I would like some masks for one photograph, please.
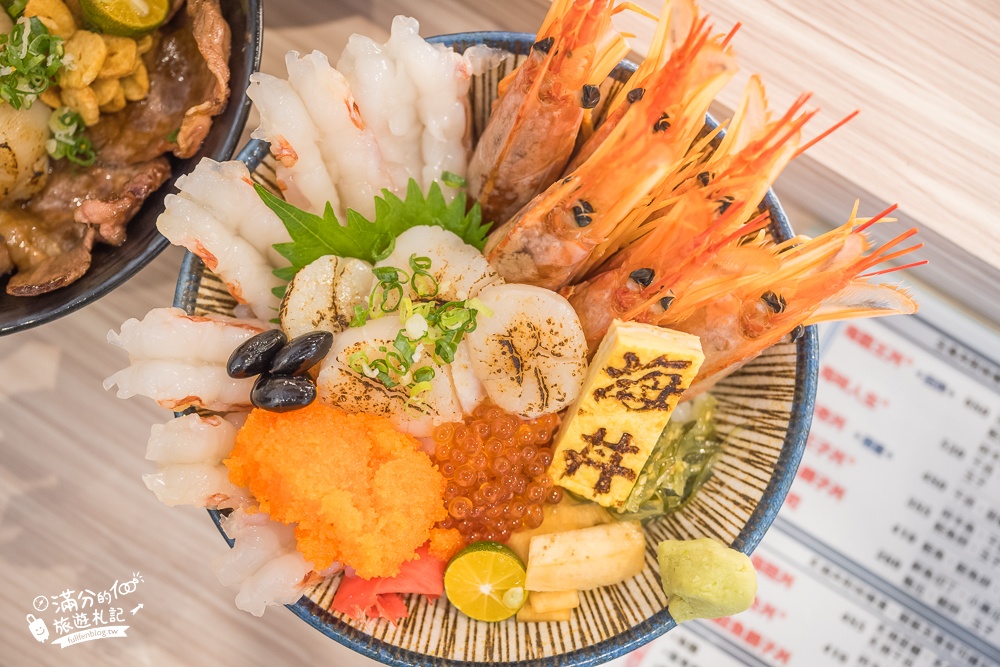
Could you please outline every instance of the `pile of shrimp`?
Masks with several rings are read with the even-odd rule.
[[[873,270],[875,266],[917,250],[919,245],[896,249],[917,230],[910,229],[875,249],[863,232],[875,222],[891,222],[887,210],[872,218],[858,218],[856,207],[844,225],[815,239],[800,236],[779,244],[762,231],[770,221],[757,208],[779,173],[795,157],[850,119],[854,113],[807,142],[802,129],[818,110],[803,110],[810,96],[804,94],[780,117],[771,112],[760,77],[751,76],[734,116],[726,128],[707,131],[703,121],[710,102],[736,71],[731,42],[735,32],[715,33],[692,0],[666,0],[649,54],[628,82],[606,106],[604,121],[596,129],[535,91],[551,89],[587,92],[569,58],[578,51],[580,30],[552,33],[553,27],[585,8],[595,12],[600,0],[555,2],[550,16],[527,60],[513,75],[492,119],[470,163],[472,186],[486,210],[494,212],[499,223],[489,238],[485,255],[504,279],[560,291],[576,309],[593,352],[614,319],[637,320],[699,335],[707,358],[686,398],[696,396],[788,334],[797,335],[805,325],[829,320],[916,312],[916,302],[899,286],[868,283],[868,278],[922,263]],[[528,187],[504,158],[528,141],[534,148],[532,171],[549,175]],[[581,103],[566,96],[562,105],[578,109]]]
[[[218,414],[189,415],[153,429],[147,455],[159,469],[144,480],[164,503],[236,509],[224,525],[237,547],[219,566],[220,580],[242,586],[238,606],[260,614],[266,604],[290,602],[320,575],[295,552],[290,530],[260,514],[250,493],[231,484],[222,463],[250,406],[252,379],[232,380],[224,369],[231,352],[249,337],[278,325],[291,337],[319,328],[333,334],[332,348],[313,373],[319,400],[349,411],[385,415],[402,431],[426,439],[443,422],[459,422],[486,400],[525,419],[562,411],[578,398],[591,355],[615,319],[639,321],[699,335],[706,359],[685,399],[693,397],[803,326],[835,319],[915,312],[916,304],[902,288],[868,279],[909,266],[879,268],[921,247],[899,247],[917,231],[910,229],[877,249],[864,234],[872,225],[890,223],[890,209],[867,219],[854,210],[845,224],[819,237],[774,241],[759,204],[785,165],[851,117],[807,140],[803,129],[815,115],[804,94],[782,114],[772,113],[760,78],[751,76],[732,119],[714,130],[704,124],[708,106],[736,72],[732,43],[736,31],[717,33],[692,0],[665,1],[648,55],[626,84],[600,106],[606,80],[629,46],[610,21],[614,12],[635,7],[606,0],[554,0],[528,57],[499,84],[498,98],[478,144],[471,148],[468,100],[470,77],[507,57],[484,47],[461,54],[420,39],[416,21],[397,16],[386,44],[355,34],[334,67],[323,53],[287,54],[288,79],[255,74],[249,91],[262,119],[253,136],[267,140],[277,163],[277,182],[286,200],[312,213],[353,209],[371,218],[379,191],[403,193],[411,179],[424,189],[447,173],[463,179],[493,226],[483,253],[439,226],[415,226],[397,237],[390,255],[372,265],[358,259],[326,256],[300,270],[286,290],[273,271],[289,266],[272,246],[291,240],[281,220],[257,197],[245,165],[204,160],[171,194],[157,226],[171,241],[190,250],[221,278],[237,302],[237,317],[191,317],[179,309],[157,309],[108,336],[129,353],[131,365],[105,381],[124,397],[141,394],[172,410],[191,408]],[[378,270],[406,268],[415,257],[425,261],[437,303],[476,301],[479,320],[459,343],[449,364],[419,348],[407,373],[433,369],[434,383],[418,401],[357,368],[358,356],[389,349],[400,334],[427,324],[388,313],[350,327],[352,316],[372,302]],[[424,298],[405,282],[400,295],[417,303]]]

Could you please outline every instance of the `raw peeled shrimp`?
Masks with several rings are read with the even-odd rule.
[[[262,321],[242,320],[219,315],[205,316],[189,315],[181,308],[156,308],[151,310],[140,320],[132,318],[122,323],[120,333],[108,332],[108,342],[126,350],[132,360],[143,359],[183,359],[189,362],[203,362],[225,364],[233,350],[247,339],[273,326]]]
[[[203,417],[196,414],[189,414],[171,420],[163,424],[153,424],[147,446],[146,459],[162,465],[177,463],[201,463],[218,464],[231,450],[235,441],[236,427],[218,415]]]
[[[556,0],[552,5],[529,56],[501,85],[501,93],[469,164],[469,191],[482,205],[484,219],[499,223],[507,220],[534,196],[555,181],[569,160],[584,113],[583,86],[589,86],[590,95],[619,61],[618,40],[606,45],[606,35],[609,31],[612,6],[611,0]]]
[[[287,229],[278,217],[252,191],[253,183],[250,172],[244,163],[236,160],[217,162],[209,158],[203,158],[192,172],[179,176],[176,182],[180,197],[196,202],[208,210],[218,219],[227,223],[233,233],[249,242],[273,268],[287,266],[288,262],[272,246],[291,241]]]
[[[222,279],[230,293],[239,303],[248,305],[257,318],[271,320],[280,302],[272,290],[283,283],[272,274],[273,269],[287,264],[271,247],[272,243],[291,240],[277,216],[263,205],[254,189],[245,166],[239,163],[217,163],[204,159],[194,171],[177,184],[182,187],[180,195],[166,195],[164,213],[157,219],[157,228],[171,243],[185,247],[204,261],[207,267]],[[234,204],[222,203],[224,193],[233,198]]]
[[[484,287],[504,282],[481,253],[452,232],[435,226],[415,226],[396,237],[393,253],[376,263],[375,267],[396,267],[411,275],[410,256],[430,258],[430,267],[427,271],[436,281],[438,290],[435,299],[447,301],[462,301],[477,296]],[[407,297],[416,298],[412,285],[407,285]]]
[[[251,407],[250,395],[255,378],[234,379],[229,377],[223,365],[192,364],[173,359],[144,359],[132,361],[131,365],[112,375],[104,381],[105,390],[118,385],[117,398],[126,399],[138,395],[152,399],[165,409],[178,411],[191,407],[198,407],[213,411],[244,410]]]
[[[253,378],[235,379],[228,377],[225,366],[233,350],[245,340],[269,328],[268,324],[253,320],[241,320],[220,315],[192,316],[177,308],[152,309],[142,321],[132,319],[123,323],[121,333],[109,332],[108,341],[129,351],[131,365],[104,380],[105,390],[117,385],[119,398],[143,395],[156,401],[165,409],[178,410],[191,406],[217,411],[249,408]]]
[[[271,520],[266,513],[259,511],[248,514],[244,509],[238,509],[221,518],[220,522],[227,536],[234,541],[234,546],[213,560],[212,566],[217,577],[223,585],[228,586],[240,583],[257,571],[265,563],[284,552],[295,548],[295,530],[293,526]]]
[[[169,506],[184,505],[215,508],[239,506],[249,498],[249,494],[231,483],[228,478],[228,472],[221,462],[234,446],[236,426],[219,416],[202,417],[195,414],[189,414],[152,427],[147,447],[146,458],[157,463],[158,473],[144,475],[143,480],[147,487],[154,492],[158,499]]]
[[[272,268],[254,247],[198,203],[173,195],[167,195],[166,210],[157,219],[157,228],[172,243],[186,248],[203,260],[206,266],[223,280],[229,292],[237,302],[247,304],[257,318],[268,318],[281,303],[272,292],[273,288],[280,286],[281,282],[272,273]]]
[[[259,570],[242,582],[235,600],[236,607],[259,617],[268,605],[280,605],[291,604],[297,601],[308,587],[323,578],[314,573],[312,565],[306,561],[298,551],[289,551],[265,563]]]
[[[316,141],[319,132],[302,100],[288,81],[260,72],[251,75],[247,94],[260,114],[261,123],[251,136],[269,142],[272,153],[278,161],[276,175],[286,200],[302,209],[321,215],[328,201],[337,213],[343,212],[335,184],[339,174],[330,172],[330,167],[324,160]]]
[[[213,561],[213,569],[223,586],[240,586],[235,605],[240,609],[261,617],[267,606],[295,603],[309,586],[340,570],[338,565],[318,574],[295,548],[294,527],[271,520],[263,511],[248,514],[241,508],[221,520],[224,531],[234,542],[233,548]]]
[[[503,409],[530,419],[568,407],[578,397],[586,371],[587,345],[579,320],[569,303],[555,292],[528,285],[504,284],[485,288],[477,297],[493,311],[490,317],[478,317],[476,328],[466,334],[470,365],[483,384],[491,400]]]
[[[486,248],[487,257],[505,279],[557,290],[570,283],[587,266],[601,261],[602,256],[614,253],[616,241],[628,236],[629,229],[621,223],[631,219],[637,225],[650,191],[659,187],[690,163],[689,148],[703,127],[705,113],[712,99],[734,73],[731,51],[717,38],[710,38],[710,29],[701,23],[653,77],[643,96],[631,104],[617,126],[580,167],[539,194],[510,220],[491,233]]]
[[[413,83],[416,93],[416,111],[421,127],[421,158],[422,167],[418,181],[425,190],[446,171],[465,177],[471,141],[468,133],[469,123],[467,95],[470,83],[470,66],[462,56],[450,48],[426,42],[419,34],[419,23],[413,18],[398,16],[393,19],[391,37],[386,46],[394,58],[398,68],[402,69]]]
[[[366,125],[374,132],[394,182],[406,184],[410,178],[420,181],[422,172],[421,141],[422,130],[415,108],[416,88],[403,71],[398,71],[397,65],[387,45],[379,44],[367,36],[352,34],[336,66],[347,78]]]
[[[229,481],[227,468],[221,464],[187,463],[181,464],[177,463],[162,467],[158,472],[142,475],[143,482],[156,496],[158,500],[168,506],[188,505],[197,507],[216,508],[232,508],[252,503],[252,497],[248,490],[238,487]]]
[[[301,58],[294,50],[286,55],[288,82],[303,102],[316,127],[316,140],[329,172],[336,175],[335,181],[341,205],[355,210],[371,219],[374,215],[374,199],[384,188],[397,193],[406,183],[395,183],[383,158],[374,134],[362,121],[361,113],[344,76],[332,67],[324,54],[317,50]]]
[[[361,117],[375,135],[396,186],[403,190],[411,177],[425,190],[446,171],[465,176],[469,149],[467,97],[472,65],[468,59],[443,46],[430,44],[419,36],[419,23],[413,18],[398,16],[393,19],[389,41],[381,45],[362,35],[352,35],[337,64],[338,69],[346,76],[357,100]],[[454,193],[445,187],[445,195],[451,197]]]

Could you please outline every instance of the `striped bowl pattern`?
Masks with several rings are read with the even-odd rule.
[[[722,430],[730,433],[712,476],[700,493],[681,512],[647,523],[647,567],[641,575],[618,585],[581,593],[581,606],[570,622],[532,623],[505,622],[490,624],[469,620],[441,598],[432,603],[422,596],[408,596],[409,617],[394,627],[387,622],[357,622],[329,610],[339,579],[335,577],[313,587],[291,610],[324,634],[366,656],[390,665],[425,666],[488,664],[518,666],[596,665],[629,652],[671,629],[675,624],[667,612],[656,563],[655,545],[663,539],[711,536],[748,554],[756,547],[784,500],[804,448],[812,415],[818,362],[815,327],[808,327],[800,340],[778,344],[715,387]],[[512,53],[496,70],[473,77],[470,93],[474,139],[478,137],[488,118],[498,81],[527,54],[535,36],[525,33],[482,32],[442,36],[430,39],[462,51],[470,45],[483,43]],[[231,314],[235,303],[222,282],[189,252],[181,270],[174,304],[190,312]],[[266,143],[253,140],[239,154],[258,182],[277,193],[272,160]],[[791,228],[775,196],[769,192],[761,206],[771,212],[770,234],[779,239],[791,238]],[[635,69],[634,63],[622,62],[603,85],[601,100],[610,99]]]

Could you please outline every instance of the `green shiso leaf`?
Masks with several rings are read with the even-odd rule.
[[[451,203],[447,202],[437,182],[432,183],[425,198],[417,183],[410,178],[404,200],[385,189],[375,200],[375,218],[372,222],[354,210],[347,210],[346,224],[341,225],[328,202],[323,217],[304,211],[272,194],[260,185],[254,187],[263,201],[279,218],[289,232],[292,241],[273,246],[292,266],[275,270],[275,275],[282,280],[289,280],[306,265],[326,255],[355,258],[374,263],[390,255],[397,237],[410,228],[420,226],[437,226],[455,233],[465,242],[480,250],[484,249],[490,224],[483,223],[479,204],[475,203],[467,210],[467,198],[464,192],[459,193]]]

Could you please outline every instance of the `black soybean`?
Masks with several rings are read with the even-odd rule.
[[[284,345],[273,358],[269,370],[272,375],[292,376],[303,373],[323,359],[330,350],[333,342],[333,335],[326,331],[315,331],[295,338]]]
[[[260,333],[247,340],[235,349],[227,362],[227,372],[230,377],[237,378],[246,378],[266,372],[272,361],[287,341],[286,335],[278,328]]]
[[[256,407],[275,412],[286,412],[307,406],[315,400],[317,393],[316,386],[308,376],[297,376],[291,377],[262,374],[255,383],[251,393],[251,401]]]

